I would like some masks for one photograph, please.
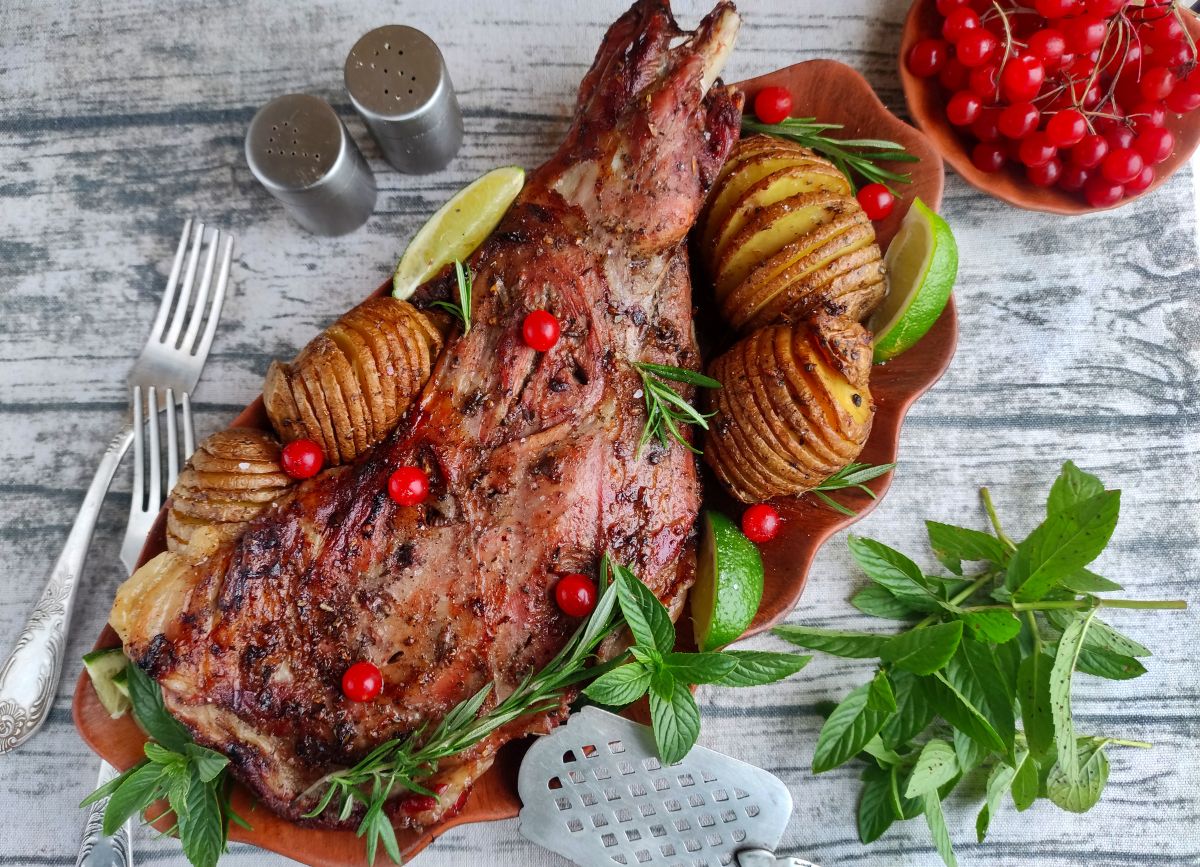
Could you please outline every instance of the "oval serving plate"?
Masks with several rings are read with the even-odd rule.
[[[889,113],[865,80],[851,68],[833,61],[817,60],[802,63],[738,84],[747,94],[749,105],[760,88],[779,84],[794,93],[797,115],[810,115],[845,125],[844,136],[887,138],[901,143],[921,160],[911,166],[913,184],[902,191],[905,198],[887,220],[877,225],[881,246],[890,241],[907,209],[905,203],[916,195],[935,209],[940,205],[943,186],[943,166],[935,148],[921,133]],[[747,635],[758,633],[787,617],[800,597],[812,559],[824,540],[868,513],[877,501],[856,490],[837,494],[839,500],[859,514],[854,518],[843,516],[808,498],[780,502],[785,520],[783,532],[763,550],[766,572],[765,592],[760,610]],[[876,464],[896,461],[900,426],[910,405],[942,376],[953,355],[958,332],[953,298],[935,326],[917,346],[893,362],[873,369],[871,387],[877,406],[873,430],[860,460]],[[231,839],[250,843],[316,867],[363,867],[366,863],[364,843],[351,832],[304,828],[256,807],[248,793],[238,785],[234,793],[233,805],[254,829],[231,828]],[[520,810],[515,778],[527,742],[513,742],[501,750],[493,767],[478,780],[461,813],[424,832],[400,831],[397,835],[406,861],[448,829],[465,823],[514,818]],[[144,736],[129,716],[114,721],[103,709],[85,673],[79,676],[72,709],[77,727],[89,747],[118,768],[127,768],[141,759]],[[165,507],[150,533],[139,563],[143,563],[165,549]],[[232,421],[232,426],[270,427],[260,397]],[[709,475],[705,505],[737,514],[741,508],[727,499]],[[106,625],[96,647],[118,646],[116,634]],[[869,483],[882,496],[890,482],[890,473]],[[390,280],[375,292],[380,295],[390,290]],[[680,633],[691,633],[685,624]]]

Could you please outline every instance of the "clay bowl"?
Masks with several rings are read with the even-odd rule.
[[[914,181],[910,193],[936,208],[941,200],[943,173],[936,151],[924,136],[889,113],[860,75],[840,63],[813,60],[740,84],[751,98],[761,86],[787,86],[798,99],[797,113],[846,124],[846,135],[869,135],[899,141],[922,160],[913,167]],[[878,406],[873,432],[861,459],[876,464],[896,461],[900,426],[910,405],[935,383],[950,363],[958,334],[953,300],[931,332],[910,352],[873,372],[872,391]],[[748,634],[758,633],[786,617],[800,597],[811,561],[823,541],[855,520],[806,500],[780,503],[786,522],[780,537],[764,549],[766,588],[761,608]],[[239,785],[234,791],[234,806],[253,828],[231,828],[232,839],[251,843],[315,867],[363,867],[366,863],[364,843],[351,832],[303,828],[258,807]],[[515,776],[527,744],[515,742],[502,749],[493,767],[478,781],[460,814],[425,832],[397,832],[406,861],[448,829],[461,824],[515,817],[520,809]],[[129,716],[113,721],[102,707],[85,673],[77,683],[73,706],[75,723],[88,746],[115,766],[126,769],[141,759],[145,738]],[[165,549],[165,508],[150,532],[140,562],[145,562]],[[260,397],[232,421],[231,425],[267,428],[269,424]],[[862,518],[876,503],[861,491],[837,496]],[[736,515],[740,509],[722,498],[710,478],[708,505]],[[900,223],[902,206],[879,230],[885,244]],[[116,634],[106,625],[95,646],[118,646]],[[890,482],[890,473],[870,483],[881,496]],[[690,624],[680,623],[680,636],[691,635]],[[375,291],[380,295],[390,290],[390,281]],[[703,287],[696,287],[703,305]]]
[[[973,165],[969,156],[975,140],[951,125],[945,115],[945,92],[936,78],[922,79],[909,72],[905,60],[913,44],[924,38],[940,38],[941,17],[936,11],[936,0],[915,0],[910,9],[904,27],[900,50],[899,73],[910,115],[943,157],[967,183],[987,194],[1021,208],[1055,214],[1072,215],[1110,209],[1092,207],[1078,194],[1056,188],[1041,188],[1029,183],[1022,168],[1011,165],[996,173],[983,172]],[[1166,126],[1176,138],[1176,150],[1170,157],[1156,168],[1156,177],[1148,189],[1111,207],[1120,207],[1147,194],[1166,182],[1173,173],[1186,163],[1200,142],[1200,110],[1184,115],[1168,114]],[[1183,19],[1192,37],[1200,42],[1200,19],[1185,10]]]

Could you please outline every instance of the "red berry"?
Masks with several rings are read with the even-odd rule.
[[[1035,0],[1034,5],[1038,14],[1047,19],[1061,18],[1074,13],[1078,11],[1079,4],[1078,0]]]
[[[345,696],[355,702],[368,702],[376,698],[382,693],[383,687],[382,673],[378,667],[369,661],[359,661],[347,668],[342,677],[342,691]]]
[[[1041,61],[1031,55],[1023,54],[1009,60],[1001,74],[1001,91],[1006,100],[1010,102],[1031,101],[1039,92],[1045,79],[1045,70]]]
[[[1008,138],[1016,140],[1021,139],[1037,128],[1040,116],[1038,109],[1030,102],[1018,102],[1004,108],[1000,113],[997,123],[1000,132]]]
[[[388,479],[388,494],[393,501],[402,506],[412,506],[420,504],[427,498],[429,491],[429,477],[421,468],[414,466],[402,466],[393,472]]]
[[[1143,98],[1148,101],[1162,100],[1167,98],[1176,84],[1176,77],[1169,69],[1162,67],[1154,67],[1143,72],[1139,82],[1139,90]]]
[[[980,142],[972,149],[971,160],[973,165],[981,171],[988,173],[1000,172],[1007,160],[1007,156],[1004,148],[994,143]]]
[[[937,0],[936,5],[939,14],[944,17],[948,15],[956,9],[969,5],[969,0]]]
[[[792,98],[787,89],[777,86],[766,87],[759,91],[754,100],[754,112],[760,121],[769,124],[778,124],[790,116],[792,108]]]
[[[970,91],[960,91],[952,96],[946,107],[946,114],[949,121],[955,126],[967,126],[977,119],[982,108],[982,102],[979,96]]]
[[[1066,43],[1063,34],[1058,30],[1049,28],[1036,31],[1030,38],[1028,44],[1028,52],[1041,60],[1047,69],[1058,69],[1061,65],[1066,52]]]
[[[1142,157],[1147,166],[1156,165],[1166,160],[1174,150],[1175,140],[1171,132],[1162,127],[1147,127],[1136,136],[1133,147]]]
[[[1144,128],[1164,126],[1166,118],[1166,106],[1160,102],[1143,102],[1134,106],[1128,113],[1128,118],[1133,120],[1135,132],[1140,133]]]
[[[1070,163],[1085,168],[1090,168],[1099,164],[1109,152],[1109,143],[1103,136],[1096,134],[1084,135],[1082,140],[1070,150]]]
[[[938,79],[943,88],[952,93],[965,89],[968,84],[971,71],[956,57],[950,57],[938,74]]]
[[[1059,187],[1070,192],[1077,192],[1082,190],[1090,175],[1089,170],[1072,162],[1068,162],[1064,167],[1058,181]]]
[[[980,17],[972,10],[962,6],[947,15],[942,28],[942,36],[952,44],[957,43],[959,39],[969,31],[978,30],[981,26]]]
[[[281,467],[288,476],[295,479],[306,479],[316,475],[322,469],[324,462],[324,456],[322,448],[314,441],[307,439],[299,439],[291,442],[283,447],[281,457]]]
[[[1057,157],[1053,157],[1043,165],[1028,167],[1026,173],[1030,182],[1039,187],[1051,187],[1059,180],[1063,170],[1063,162]]]
[[[1127,4],[1128,0],[1085,0],[1085,6],[1088,13],[1101,17],[1110,17],[1121,11]]]
[[[741,521],[741,527],[744,534],[752,541],[758,543],[768,542],[775,538],[781,527],[782,521],[776,509],[768,504],[757,504],[749,507],[743,514]]]
[[[1070,18],[1062,22],[1062,31],[1066,42],[1067,50],[1077,54],[1088,54],[1102,47],[1107,29],[1107,21],[1092,15],[1084,15],[1078,17]]]
[[[1169,9],[1164,12],[1150,12],[1148,5],[1146,11],[1155,17],[1138,27],[1138,35],[1142,41],[1155,50],[1162,49],[1168,49],[1177,43],[1185,39],[1185,31],[1182,24]]]
[[[1146,164],[1140,173],[1133,179],[1125,184],[1125,196],[1133,196],[1142,193],[1152,184],[1155,178],[1155,172],[1152,166]]]
[[[1167,51],[1155,51],[1153,59],[1160,64],[1169,68],[1175,68],[1185,66],[1193,63],[1195,59],[1195,53],[1192,47],[1183,41]]]
[[[1131,148],[1135,137],[1134,131],[1125,126],[1119,126],[1109,130],[1104,134],[1105,138],[1109,145],[1109,151],[1125,148]]]
[[[971,91],[986,103],[994,102],[998,94],[998,78],[999,68],[993,64],[987,64],[970,70],[968,85]]]
[[[907,62],[908,68],[913,75],[922,78],[927,78],[936,74],[945,64],[949,55],[949,46],[945,41],[938,39],[924,39],[915,43],[910,50]]]
[[[1134,179],[1142,170],[1145,163],[1141,155],[1131,147],[1122,147],[1111,150],[1101,163],[1101,173],[1107,179],[1118,184],[1123,184]]]
[[[1088,131],[1087,121],[1083,114],[1076,110],[1070,109],[1058,112],[1048,121],[1045,129],[1047,140],[1057,148],[1071,147],[1081,141]]]
[[[857,199],[864,212],[870,220],[875,221],[884,219],[891,214],[895,204],[895,197],[887,187],[879,183],[872,183],[864,186],[857,192]]]
[[[984,108],[977,119],[971,126],[971,132],[981,142],[995,142],[1000,136],[997,123],[1001,110],[997,108]]]
[[[1020,141],[1017,153],[1019,160],[1028,167],[1042,166],[1055,157],[1057,149],[1047,141],[1044,133],[1034,132]]]
[[[1097,173],[1088,179],[1084,185],[1085,200],[1093,207],[1109,207],[1119,202],[1124,196],[1124,188],[1122,184],[1113,182]]]
[[[1200,86],[1189,81],[1175,85],[1170,95],[1166,99],[1166,107],[1173,112],[1181,114],[1193,111],[1200,107]]]
[[[595,583],[585,575],[573,573],[564,576],[557,581],[554,588],[555,601],[561,611],[568,616],[577,618],[589,615],[595,607],[597,599],[597,588]]]
[[[960,37],[955,46],[956,57],[966,66],[970,68],[978,67],[987,62],[994,55],[999,44],[997,38],[984,29],[977,29],[965,33]]]
[[[547,352],[556,344],[560,336],[560,326],[556,317],[544,310],[532,310],[524,319],[522,327],[522,335],[526,345],[538,352]]]

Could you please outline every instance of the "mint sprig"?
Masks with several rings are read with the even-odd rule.
[[[800,646],[846,658],[879,660],[872,679],[850,693],[831,713],[818,736],[813,759],[814,773],[829,770],[856,758],[866,763],[856,825],[864,844],[880,838],[894,822],[925,815],[937,852],[948,866],[957,864],[942,801],[964,780],[974,777],[985,800],[975,822],[980,842],[1008,798],[1020,812],[1043,798],[1067,811],[1084,812],[1098,802],[1110,772],[1106,750],[1114,746],[1149,748],[1151,744],[1112,736],[1079,733],[1072,713],[1071,686],[1077,672],[1117,681],[1139,676],[1151,651],[1100,619],[1103,609],[1185,609],[1185,602],[1114,599],[1099,595],[1121,588],[1088,569],[1109,542],[1118,521],[1120,492],[1106,490],[1100,480],[1067,461],[1048,495],[1046,517],[1023,541],[1006,536],[987,489],[981,492],[991,532],[930,521],[926,523],[932,552],[949,575],[929,575],[911,558],[874,540],[850,537],[851,554],[872,583],[854,595],[851,604],[868,615],[909,624],[898,634],[823,630],[791,625],[775,628],[776,635]],[[983,564],[979,572],[964,574],[969,563]]]

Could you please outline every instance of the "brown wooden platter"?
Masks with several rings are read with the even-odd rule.
[[[941,205],[944,170],[936,149],[923,134],[891,115],[859,73],[841,63],[815,59],[737,84],[746,93],[748,106],[761,87],[777,85],[789,88],[796,104],[795,113],[845,125],[842,136],[886,138],[900,143],[921,160],[910,167],[914,182],[900,191],[904,198],[887,220],[877,224],[880,246],[885,246],[896,232],[912,198],[918,196],[934,210]],[[834,512],[810,497],[778,503],[785,522],[779,537],[762,548],[766,577],[762,606],[746,635],[755,634],[786,618],[800,598],[814,554],[831,535],[866,515],[877,502],[861,492],[838,492],[838,499],[858,514],[853,518]],[[953,298],[935,326],[914,349],[872,372],[871,389],[877,408],[872,433],[860,460],[874,464],[897,462],[900,427],[910,406],[939,379],[950,363],[957,341],[957,323]],[[316,867],[361,867],[366,864],[365,845],[352,832],[304,828],[256,806],[249,794],[238,785],[233,798],[234,808],[248,820],[253,830],[231,828],[231,839],[250,843]],[[512,743],[501,750],[493,767],[477,781],[461,813],[424,832],[398,831],[398,839],[406,861],[450,828],[467,823],[516,817],[520,807],[515,777],[527,743]],[[89,746],[113,765],[124,770],[142,759],[145,737],[129,715],[114,721],[102,707],[85,673],[80,676],[74,696],[73,713],[77,728]],[[260,397],[231,422],[231,426],[271,428]],[[139,565],[165,550],[165,506],[149,535]],[[713,477],[707,476],[705,505],[737,515],[741,509],[722,492]],[[116,635],[107,625],[96,642],[97,648],[120,645]],[[891,472],[869,483],[881,497],[891,482]],[[699,278],[696,287],[697,305],[712,304]],[[390,280],[375,291],[382,295],[391,289]],[[690,626],[681,624],[680,635],[691,635]]]

